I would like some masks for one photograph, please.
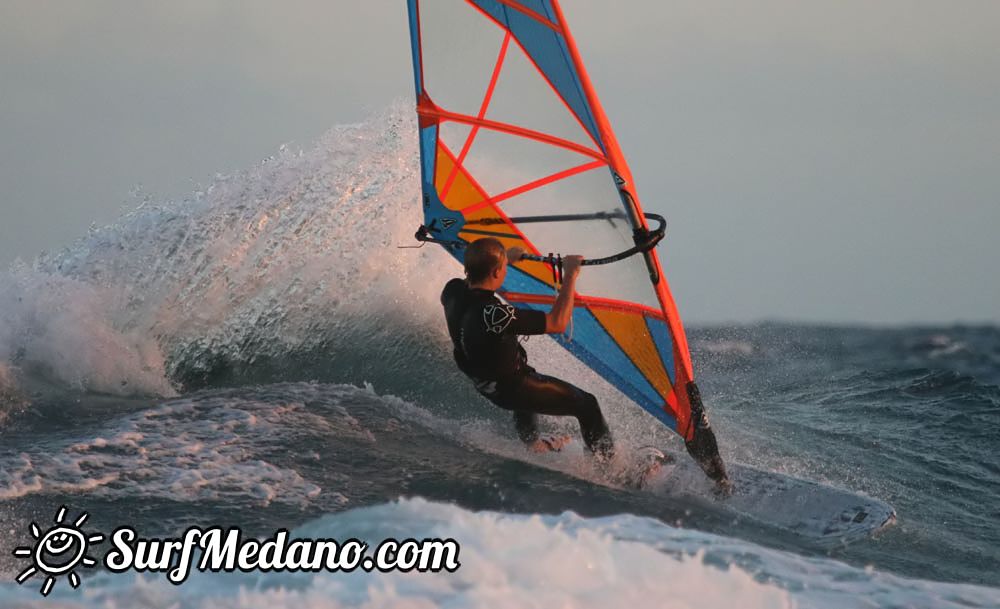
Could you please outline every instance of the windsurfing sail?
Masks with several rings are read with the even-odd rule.
[[[578,278],[572,337],[556,337],[561,345],[644,409],[689,441],[693,440],[701,410],[684,330],[653,245],[663,236],[662,222],[651,230],[636,193],[630,171],[584,67],[557,0],[408,0],[419,131],[424,223],[417,238],[441,243],[461,262],[463,245],[486,236],[496,237],[507,247],[520,246],[536,257],[516,263],[508,273],[500,296],[519,306],[548,310],[554,302],[558,275],[544,259],[551,253],[581,254],[589,260],[612,262],[588,267]]]

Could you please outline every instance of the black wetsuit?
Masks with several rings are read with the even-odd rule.
[[[478,391],[496,405],[513,412],[518,435],[527,444],[538,438],[537,415],[573,416],[578,419],[586,446],[592,451],[608,457],[613,449],[610,433],[595,396],[559,379],[539,374],[527,364],[527,355],[516,336],[545,334],[546,315],[539,311],[517,308],[502,302],[490,290],[469,288],[464,280],[456,278],[446,284],[441,296],[458,367],[473,380]]]

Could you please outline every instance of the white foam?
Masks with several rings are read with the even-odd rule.
[[[107,577],[103,582],[84,582],[90,598],[85,606],[119,607],[132,602],[147,607],[264,607],[285,606],[327,608],[352,607],[433,607],[450,606],[491,608],[572,607],[603,609],[610,606],[655,606],[669,598],[672,607],[721,607],[738,597],[743,607],[791,607],[787,592],[757,582],[741,569],[720,570],[705,566],[699,556],[668,557],[646,544],[616,540],[599,527],[579,526],[580,518],[570,515],[555,519],[470,512],[417,499],[329,516],[295,531],[296,536],[360,536],[367,540],[384,536],[453,538],[461,542],[460,567],[455,573],[367,573],[309,575],[295,574],[206,575],[193,578],[177,589],[154,578]]]

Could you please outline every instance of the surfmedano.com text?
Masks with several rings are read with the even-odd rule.
[[[180,539],[142,539],[131,527],[118,527],[109,538],[112,547],[104,557],[104,567],[115,573],[128,571],[166,573],[168,581],[178,585],[186,581],[192,569],[215,572],[254,571],[352,572],[359,568],[365,571],[438,572],[442,570],[453,572],[459,568],[459,543],[453,539],[408,539],[401,541],[391,538],[380,541],[370,555],[368,544],[356,538],[341,542],[333,539],[290,539],[287,529],[280,529],[271,537],[264,540],[245,538],[239,528],[189,528]]]

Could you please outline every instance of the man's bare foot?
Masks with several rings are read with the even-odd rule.
[[[646,446],[638,449],[636,453],[636,460],[632,467],[629,477],[626,481],[626,485],[638,489],[645,488],[650,481],[662,470],[664,463],[672,462],[672,458],[653,446]]]
[[[571,441],[571,436],[547,435],[542,435],[537,439],[526,446],[529,452],[535,453],[558,452]]]

